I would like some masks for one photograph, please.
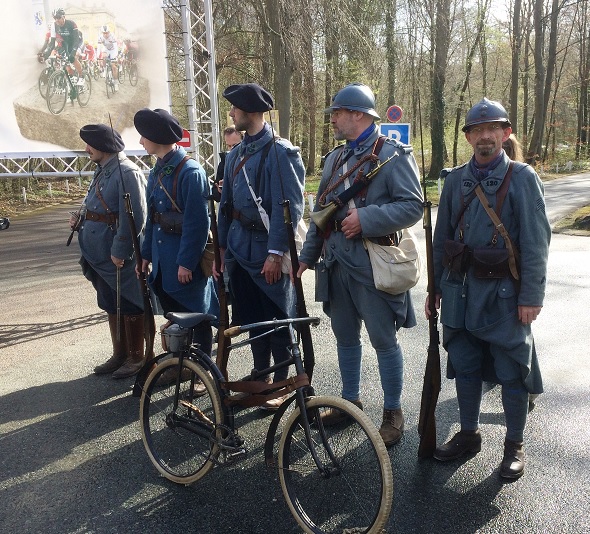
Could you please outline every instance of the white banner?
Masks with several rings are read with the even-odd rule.
[[[0,35],[0,63],[2,67],[0,77],[0,155],[30,155],[65,152],[84,149],[85,145],[79,137],[79,129],[87,123],[108,123],[110,114],[114,128],[122,134],[127,150],[141,150],[139,136],[133,126],[133,117],[136,111],[144,107],[169,109],[164,22],[161,0],[75,0],[70,4],[58,4],[59,0],[3,0],[2,7],[8,18]],[[50,110],[47,100],[41,94],[47,87],[39,87],[39,79],[47,64],[39,62],[37,55],[54,23],[51,11],[60,7],[64,9],[66,19],[75,22],[83,37],[83,42],[95,48],[97,58],[103,48],[99,43],[104,24],[116,38],[118,48],[122,53],[129,47],[137,57],[137,76],[129,77],[130,64],[126,65],[125,77],[121,77],[117,92],[109,91],[102,73],[91,76],[90,91],[86,87],[81,95],[83,107],[78,100],[76,91],[68,87],[64,109],[56,114]]]

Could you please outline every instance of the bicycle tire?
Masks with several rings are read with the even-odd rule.
[[[189,360],[183,360],[183,369],[192,377],[180,384],[180,396],[187,404],[179,406],[175,413],[173,409],[176,383],[164,386],[157,384],[159,378],[169,369],[178,366],[179,359],[174,357],[160,363],[150,374],[143,389],[140,404],[140,418],[142,439],[151,462],[161,474],[169,480],[181,484],[189,484],[198,480],[207,474],[214,466],[220,451],[219,446],[210,439],[213,435],[218,436],[221,431],[217,426],[225,421],[219,393],[211,376],[200,364]],[[195,422],[195,428],[201,430],[200,434],[175,424],[172,418],[173,413],[184,417],[185,424],[191,425],[191,420]],[[205,385],[206,393],[199,397],[193,397],[191,393],[194,382],[193,377],[198,377]]]
[[[105,78],[106,90],[107,98],[111,98],[115,91],[114,86],[114,81],[110,65],[107,65]]]
[[[100,77],[101,71],[100,73],[100,69],[96,63],[92,68],[92,74],[95,81],[98,81]]]
[[[138,81],[138,68],[136,64],[132,65],[131,66],[129,70],[129,77],[130,85],[132,86],[136,86]]]
[[[42,97],[45,99],[47,98],[47,94],[48,82],[50,77],[53,72],[53,69],[49,67],[44,68],[39,77],[38,84],[39,91]]]
[[[126,75],[127,75],[125,67],[123,65],[119,65],[118,70],[118,79],[119,83],[123,84],[125,81]]]
[[[51,113],[57,115],[64,109],[70,91],[68,83],[66,79],[66,74],[62,71],[55,71],[49,79],[47,91],[47,97],[46,99],[48,108]]]
[[[88,104],[91,96],[92,88],[92,84],[90,75],[88,72],[84,72],[83,78],[85,83],[82,87],[78,86],[76,90],[77,90],[77,98],[78,102],[81,107],[86,107]]]
[[[381,533],[390,515],[393,495],[393,478],[391,462],[383,441],[371,420],[358,408],[346,400],[335,397],[313,397],[306,402],[310,423],[310,431],[318,456],[324,465],[333,468],[329,476],[324,476],[316,466],[307,443],[298,408],[289,417],[280,441],[278,462],[281,487],[291,513],[305,532],[316,534],[331,532],[363,532],[369,534]],[[328,427],[316,422],[320,413],[329,408],[334,408],[345,412],[349,418],[342,424]],[[333,453],[336,461],[331,460],[326,449],[326,442]],[[325,434],[322,438],[322,428]]]

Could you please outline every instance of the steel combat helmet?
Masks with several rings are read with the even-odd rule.
[[[506,110],[499,102],[490,100],[484,97],[484,98],[473,106],[467,113],[464,126],[461,131],[465,132],[472,126],[483,123],[490,122],[500,122],[505,123],[506,126],[511,126]]]
[[[377,119],[381,119],[375,110],[375,97],[373,91],[366,85],[358,83],[352,83],[341,89],[332,99],[332,105],[324,110],[325,113],[331,113],[336,110],[341,109],[345,109],[353,111],[359,111],[367,114]]]

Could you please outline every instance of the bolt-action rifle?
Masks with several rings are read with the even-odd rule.
[[[146,362],[137,375],[133,388],[132,396],[140,396],[143,386],[151,368],[151,361],[154,355],[155,321],[150,296],[150,292],[147,280],[147,275],[143,270],[143,261],[141,253],[137,229],[135,223],[130,194],[126,191],[125,187],[124,178],[118,154],[116,154],[117,162],[125,204],[125,209],[128,219],[134,254],[136,262],[137,270],[143,297],[144,311],[144,324],[145,354]],[[115,142],[114,131],[109,113],[109,119],[113,140]]]
[[[219,303],[220,307],[218,333],[218,340],[216,362],[217,366],[222,372],[226,379],[228,379],[227,366],[231,343],[230,338],[224,335],[225,330],[229,327],[229,314],[227,298],[227,290],[223,273],[220,272],[217,281]],[[211,221],[211,229],[215,264],[219,271],[221,264],[221,259],[218,236],[218,231],[214,197],[212,193],[209,197],[209,209]]]
[[[418,101],[420,120],[420,132],[422,152],[422,171],[424,204],[423,227],[425,231],[426,244],[428,305],[429,311],[429,341],[422,393],[418,429],[420,439],[418,451],[418,457],[423,458],[432,457],[436,446],[436,428],[435,411],[441,386],[441,370],[439,346],[440,342],[438,328],[438,313],[435,306],[435,288],[432,229],[431,210],[431,203],[427,198],[423,140],[420,101],[418,96]]]

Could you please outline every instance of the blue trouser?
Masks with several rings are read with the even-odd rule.
[[[389,409],[397,409],[401,407],[401,395],[403,384],[403,358],[401,349],[397,344],[394,313],[387,301],[380,298],[352,278],[336,262],[330,271],[330,311],[331,325],[336,338],[339,364],[343,387],[342,396],[349,400],[358,400],[360,395],[360,382],[362,351],[360,332],[363,320],[372,345],[376,352],[382,388],[384,393],[384,408]]]
[[[468,332],[464,331],[456,334],[449,342],[447,348],[450,360],[456,374],[455,378],[461,425],[462,430],[476,430],[479,425],[479,419],[482,394],[482,367],[486,353],[493,359],[494,369],[502,387],[502,401],[505,415],[507,432],[506,438],[516,441],[522,441],[528,410],[528,392],[523,384],[521,366],[505,351],[491,344],[478,339]]]

